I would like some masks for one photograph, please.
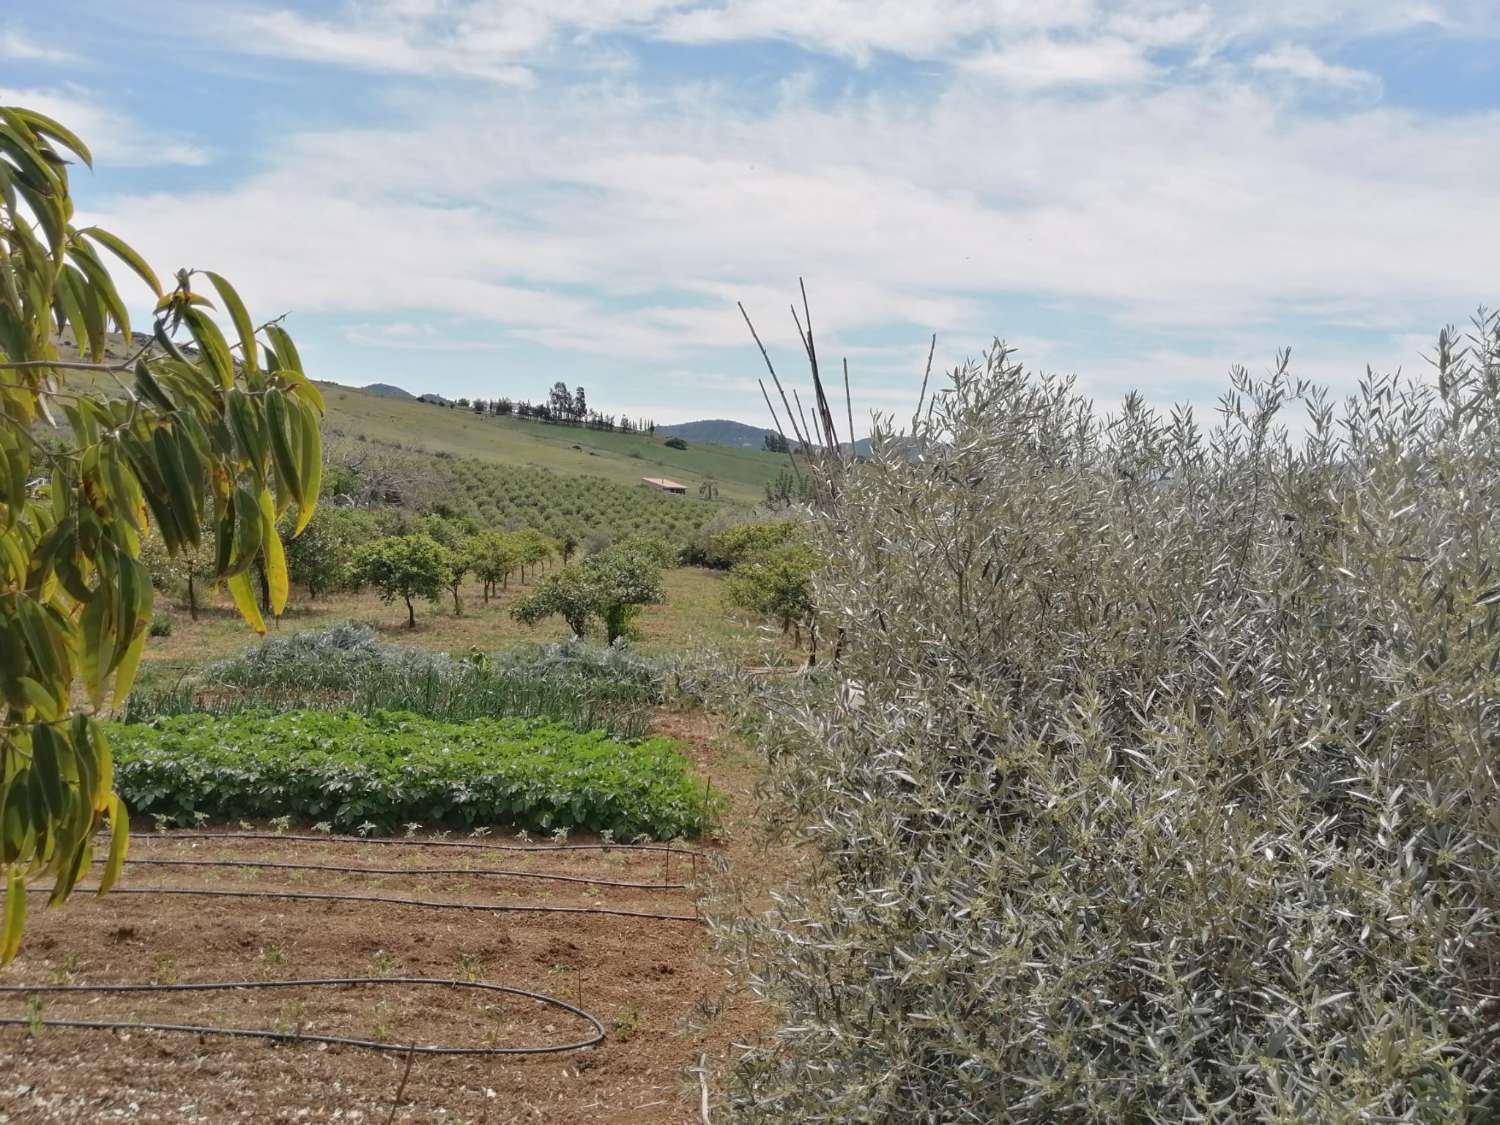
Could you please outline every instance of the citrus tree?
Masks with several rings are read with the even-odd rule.
[[[471,538],[465,546],[464,551],[467,567],[483,583],[483,598],[485,603],[521,564],[521,552],[513,536],[493,531],[487,531]]]
[[[795,643],[800,647],[803,628],[815,629],[814,578],[820,562],[816,552],[807,545],[797,542],[784,542],[753,553],[730,570],[725,585],[725,595],[730,604],[776,619],[784,633],[795,631]]]
[[[612,642],[625,634],[642,605],[663,601],[660,566],[646,554],[616,547],[591,556],[580,563],[568,566],[546,577],[531,594],[511,609],[512,616],[521,623],[532,624],[554,615],[561,616],[576,636],[583,636],[592,620],[597,619],[604,624],[608,641]]]
[[[254,630],[266,628],[249,577],[258,563],[264,568],[273,612],[283,608],[289,583],[278,517],[295,506],[294,535],[311,519],[320,489],[322,395],[306,377],[293,341],[276,322],[257,327],[231,284],[218,274],[179,269],[170,288],[129,244],[102,228],[75,228],[68,170],[72,161],[92,162],[87,145],[57,121],[25,108],[0,107],[0,868],[6,887],[0,926],[0,964],[15,956],[23,933],[29,880],[50,877],[52,905],[63,901],[94,862],[94,835],[108,820],[112,832],[98,887],[107,891],[121,868],[128,843],[127,812],[114,790],[110,748],[94,716],[128,694],[140,658],[152,605],[152,584],[140,555],[145,536],[157,535],[170,556],[193,552],[211,528],[213,572]],[[155,301],[148,336],[133,335],[128,306],[106,264],[122,262]]]
[[[375,587],[383,602],[390,604],[400,597],[408,610],[408,628],[416,628],[413,598],[426,598],[435,602],[449,586],[452,558],[449,551],[428,534],[387,537],[367,545],[356,557],[354,569],[355,580]]]

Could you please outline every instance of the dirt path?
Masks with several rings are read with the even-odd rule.
[[[602,1045],[569,1053],[500,1057],[415,1057],[397,1106],[407,1056],[333,1046],[159,1032],[0,1028],[0,1122],[470,1122],[699,1121],[700,1087],[692,1071],[703,1057],[713,1070],[765,1024],[765,1012],[732,986],[698,923],[590,913],[484,913],[368,903],[143,895],[79,896],[60,910],[34,912],[24,952],[0,977],[0,983],[192,982],[367,976],[484,980],[556,997],[594,1013],[606,1030]],[[141,832],[131,858],[227,861],[231,866],[131,865],[120,885],[123,889],[185,888],[395,897],[496,906],[577,907],[695,916],[694,861],[633,851],[486,852],[440,847],[250,840],[160,840]],[[115,995],[47,994],[39,1010],[23,996],[0,996],[0,1016],[268,1028],[381,1041],[395,1045],[534,1046],[587,1039],[593,1029],[576,1015],[529,1000],[473,990],[404,985]],[[667,715],[661,729],[686,740],[696,761],[730,802],[722,836],[701,845],[721,862],[738,862],[753,766],[701,716]],[[386,869],[422,874],[361,873],[243,866],[246,861]],[[527,878],[544,874],[650,885],[633,887]]]

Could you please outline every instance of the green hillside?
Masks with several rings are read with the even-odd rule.
[[[397,398],[337,384],[322,384],[328,406],[325,434],[399,445],[412,450],[549,470],[563,474],[598,476],[621,484],[638,485],[642,476],[669,477],[687,485],[689,496],[697,496],[699,484],[710,476],[717,481],[721,500],[755,503],[764,499],[764,485],[788,464],[785,457],[760,451],[689,442],[686,451],[664,447],[662,437],[606,432],[507,417],[479,416],[470,411]]]
[[[480,416],[468,410],[401,397],[403,389],[379,383],[364,389],[320,381],[328,407],[324,426],[325,436],[370,441],[415,451],[546,470],[572,476],[593,476],[636,487],[643,477],[670,477],[688,486],[688,496],[697,497],[700,483],[711,477],[717,482],[721,501],[755,504],[764,500],[764,486],[788,465],[784,455],[690,441],[685,451],[665,447],[665,433],[654,436],[606,432],[508,417]],[[71,383],[101,387],[108,393],[118,390],[115,381],[84,373],[72,373]],[[139,335],[130,349],[116,336],[111,335],[106,355],[110,359],[122,359],[147,338]],[[60,342],[62,358],[76,358],[69,340]]]

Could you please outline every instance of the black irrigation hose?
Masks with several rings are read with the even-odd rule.
[[[413,869],[354,867],[341,865],[309,864],[273,861],[173,859],[126,859],[125,865],[195,867],[215,867],[315,871],[364,875],[397,876],[441,875],[446,876],[509,877],[619,888],[655,890],[685,890],[688,884],[659,882],[653,883],[622,881],[505,869],[417,868]],[[97,857],[95,864],[106,862],[103,857]]]
[[[0,985],[0,993],[23,994],[54,993],[123,993],[244,990],[311,987],[408,985],[464,988],[523,997],[569,1013],[586,1021],[593,1029],[593,1036],[575,1042],[532,1047],[477,1047],[402,1045],[337,1036],[270,1030],[142,1022],[121,1022],[0,1017],[0,1025],[105,1030],[164,1031],[293,1042],[311,1042],[401,1054],[456,1056],[532,1055],[573,1051],[591,1047],[605,1040],[604,1024],[594,1014],[558,998],[510,986],[448,979],[393,977],[351,977],[152,985],[148,984],[22,985]]]
[[[272,840],[297,842],[399,846],[441,847],[511,852],[544,853],[571,851],[613,851],[654,853],[706,857],[708,853],[700,850],[675,847],[668,845],[604,843],[540,845],[508,845],[465,840],[458,841],[417,838],[368,837],[332,834],[326,835],[309,835],[284,833],[243,831],[239,832],[168,832],[132,833],[132,842],[149,841],[240,839]]]
[[[697,916],[628,910],[619,908],[528,904],[478,904],[369,895],[344,895],[316,892],[228,890],[215,890],[191,888],[133,888],[116,886],[107,893],[111,896],[134,895],[164,895],[329,902],[369,903],[424,908],[496,913],[557,913],[581,915],[599,915],[702,924],[702,919]],[[49,887],[29,887],[29,894],[52,893]],[[76,890],[81,893],[97,891],[97,887],[77,886]]]

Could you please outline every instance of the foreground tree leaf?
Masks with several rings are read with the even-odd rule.
[[[206,274],[237,338],[232,347],[186,269],[169,292],[143,257],[111,231],[70,227],[69,157],[90,162],[84,143],[56,121],[24,108],[0,107],[0,709],[0,867],[6,890],[0,924],[0,964],[16,955],[25,925],[27,883],[50,877],[53,904],[64,901],[93,857],[93,835],[108,822],[112,837],[100,889],[111,886],[128,847],[128,811],[115,792],[109,746],[95,719],[107,696],[118,706],[129,692],[142,652],[153,593],[139,554],[149,533],[174,557],[195,552],[205,521],[218,529],[215,580],[226,580],[242,614],[257,632],[266,628],[247,576],[263,565],[276,614],[286,604],[287,562],[274,517],[296,502],[302,527],[315,511],[321,473],[321,396],[302,371],[292,338],[277,324],[257,330],[234,287],[218,274]],[[126,307],[98,249],[121,261],[158,300],[148,346],[135,348]],[[120,362],[104,362],[112,333],[120,333],[130,354]],[[88,706],[72,709],[78,680],[86,690]],[[70,341],[83,359],[65,355]]]

